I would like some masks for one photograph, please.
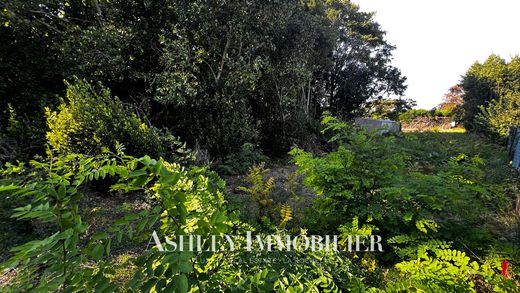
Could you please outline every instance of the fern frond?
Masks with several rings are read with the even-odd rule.
[[[281,215],[282,223],[286,223],[293,219],[293,216],[291,207],[287,204],[283,204],[281,207],[281,212],[280,210]]]

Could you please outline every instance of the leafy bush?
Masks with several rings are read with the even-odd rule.
[[[217,171],[222,174],[229,175],[236,175],[245,173],[252,167],[256,164],[259,164],[268,160],[268,157],[264,156],[261,151],[258,147],[251,143],[245,143],[241,148],[240,152],[226,156],[221,164],[217,166]]]
[[[434,114],[435,117],[451,117],[452,115],[452,111],[448,109],[435,109]]]
[[[47,140],[52,149],[62,154],[78,153],[87,154],[99,154],[104,152],[108,149],[114,151],[119,144],[123,144],[128,154],[135,155],[149,154],[156,156],[163,156],[171,158],[179,152],[183,155],[187,153],[183,145],[167,131],[159,130],[146,124],[116,97],[112,97],[109,90],[100,84],[93,86],[83,80],[79,80],[72,84],[67,82],[67,101],[61,105],[56,113],[47,108],[47,121],[49,129]]]
[[[237,238],[235,250],[210,251],[212,234],[219,237],[233,229],[240,231],[252,228],[236,222],[234,215],[227,214],[222,195],[224,184],[216,175],[199,168],[186,169],[178,165],[145,157],[139,159],[120,155],[93,158],[82,155],[70,155],[54,158],[47,162],[31,161],[31,167],[24,171],[28,179],[0,186],[0,192],[31,199],[31,203],[15,209],[14,217],[52,223],[55,231],[46,238],[29,242],[13,249],[14,256],[0,266],[0,268],[17,267],[18,273],[16,279],[2,288],[8,292],[15,290],[24,291],[53,292],[59,290],[70,292],[130,290],[143,292],[156,291],[177,292],[204,291],[219,288],[226,291],[285,292],[289,291],[304,292],[329,289],[335,292],[342,290],[362,290],[365,286],[354,273],[360,270],[338,252],[325,250],[314,252],[297,251],[272,253],[264,250],[245,251],[245,238]],[[114,176],[120,179],[111,189],[121,192],[146,191],[150,199],[150,208],[136,214],[129,214],[117,220],[107,230],[89,231],[89,223],[84,222],[78,208],[78,203],[85,194],[85,184],[108,176]],[[131,263],[140,269],[122,288],[109,281],[113,272],[109,260],[113,244],[127,239],[153,239],[152,229],[158,230],[158,238],[192,234],[202,236],[203,251],[195,253],[190,251],[160,252],[158,246],[145,252]],[[161,241],[161,245],[168,249],[169,244]],[[258,237],[265,241],[265,235],[259,233]],[[300,237],[300,246],[305,241]]]
[[[432,117],[430,111],[423,109],[411,109],[399,115],[399,120],[403,122],[409,122],[418,117]]]
[[[354,217],[359,217],[362,222],[374,220],[384,222],[386,227],[403,227],[404,222],[401,218],[413,211],[407,207],[418,207],[415,199],[402,187],[395,185],[396,181],[400,182],[405,174],[405,155],[395,148],[395,138],[372,135],[363,131],[358,131],[346,123],[337,120],[331,117],[324,117],[325,131],[330,131],[334,134],[330,142],[337,142],[338,148],[334,151],[324,154],[319,157],[314,157],[309,153],[299,149],[293,149],[291,153],[301,173],[305,174],[305,183],[316,191],[319,196],[314,205],[314,214],[320,215],[320,219],[310,225],[315,230],[335,231],[342,223],[351,222]]]
[[[520,125],[520,93],[514,95],[506,96],[492,101],[485,106],[480,106],[481,112],[477,116],[475,120],[481,128],[480,131],[496,139],[503,139],[508,136],[510,127],[513,126]]]
[[[412,235],[421,234],[424,229],[424,225],[435,219],[440,225],[437,236],[443,239],[460,239],[476,251],[487,249],[479,244],[495,242],[492,228],[486,218],[492,207],[509,200],[501,189],[487,174],[485,161],[477,155],[469,156],[452,149],[441,155],[435,153],[447,145],[440,141],[435,144],[425,144],[425,140],[415,142],[412,135],[411,141],[405,138],[380,136],[357,130],[348,124],[327,116],[324,121],[325,131],[331,131],[333,135],[331,141],[338,147],[317,157],[300,149],[293,149],[291,153],[301,173],[305,174],[305,184],[314,189],[318,193],[308,225],[314,231],[335,231],[341,226],[357,217],[360,223],[373,225],[379,228],[380,234],[388,238],[399,235]],[[426,156],[427,152],[431,153],[431,159]],[[478,151],[485,150],[481,144]],[[482,212],[474,213],[475,209]]]
[[[396,264],[398,270],[400,275],[396,282],[393,282],[387,285],[384,292],[422,292],[420,291],[430,292],[520,292],[520,288],[513,280],[509,280],[495,273],[494,269],[496,269],[491,263],[487,262],[480,264],[476,261],[472,261],[465,253],[457,250],[451,249],[449,244],[438,241],[429,241],[429,242],[415,247],[417,254],[416,258]]]
[[[231,292],[362,292],[369,287],[363,283],[362,274],[362,269],[339,252],[331,250],[322,250],[313,252],[296,250],[288,251],[275,251],[267,253],[262,251],[242,255],[237,258],[242,260],[241,265],[234,266],[235,273],[229,275],[229,283],[233,284]],[[287,234],[279,230],[282,240]],[[298,236],[306,236],[303,230]],[[303,245],[301,238],[297,245]],[[264,242],[263,236],[259,235]]]
[[[27,204],[31,201],[22,197],[5,195],[0,192],[0,221],[3,225],[0,225],[0,248],[0,262],[6,259],[10,254],[9,249],[13,247],[24,243],[35,238],[36,234],[34,230],[34,227],[29,220],[16,220],[11,217],[13,209]],[[26,172],[26,165],[23,163],[15,164],[7,163],[0,167],[0,186],[22,183],[26,177],[22,174]]]
[[[17,185],[5,185],[0,187],[1,192],[14,192],[13,195],[32,199],[30,204],[15,209],[14,217],[18,219],[29,219],[55,224],[56,232],[44,239],[32,241],[13,249],[14,256],[3,264],[2,269],[20,265],[19,277],[12,285],[22,291],[52,292],[59,289],[69,292],[110,290],[116,290],[115,284],[109,284],[107,276],[111,273],[105,258],[110,254],[112,241],[121,241],[125,235],[132,239],[138,235],[150,235],[150,230],[162,221],[161,235],[179,235],[192,232],[198,235],[220,235],[229,230],[229,220],[223,207],[221,190],[223,183],[214,176],[204,177],[201,169],[186,170],[178,165],[153,160],[148,157],[137,159],[126,156],[118,156],[94,159],[81,155],[70,155],[53,159],[49,162],[32,162],[31,180]],[[87,232],[89,225],[83,222],[78,209],[78,202],[84,195],[84,184],[98,180],[107,176],[118,176],[121,180],[112,189],[124,192],[146,189],[156,201],[152,207],[137,214],[130,214],[117,221],[106,231],[97,231],[93,235]],[[138,272],[131,281],[131,287],[138,288],[172,289],[176,287],[176,292],[187,292],[189,288],[188,275],[192,273],[194,278],[205,269],[215,269],[210,265],[193,263],[191,253],[171,254],[167,256],[155,250],[146,252],[142,258],[143,270]],[[97,263],[97,270],[87,265],[88,261]]]
[[[501,209],[501,202],[511,202],[501,186],[489,172],[497,172],[493,166],[499,162],[487,162],[479,156],[498,157],[496,147],[478,143],[473,146],[467,146],[467,136],[454,140],[452,135],[437,134],[435,139],[428,140],[419,135],[406,137],[384,137],[358,130],[349,124],[326,116],[323,120],[325,134],[331,132],[332,151],[317,156],[299,149],[293,149],[291,153],[301,173],[305,174],[305,183],[317,192],[318,196],[313,205],[307,225],[313,231],[340,231],[339,240],[345,242],[349,235],[380,235],[395,254],[387,252],[377,257],[381,262],[394,263],[398,259],[404,260],[396,265],[400,276],[386,279],[384,292],[473,292],[477,289],[492,288],[500,292],[516,292],[518,289],[513,281],[509,281],[499,275],[485,263],[472,261],[463,252],[450,248],[444,241],[454,241],[457,249],[467,249],[473,254],[485,255],[490,247],[507,247],[506,243],[498,243],[495,239],[500,236],[491,224],[489,217],[493,217],[496,210]],[[363,259],[360,263],[373,271],[375,259],[371,261]],[[502,250],[500,254],[508,259],[517,259],[518,252],[508,255]],[[507,169],[505,162],[501,160],[498,169]],[[371,288],[375,292],[383,292],[383,289]]]

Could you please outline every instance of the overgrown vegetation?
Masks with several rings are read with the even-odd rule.
[[[47,140],[51,149],[56,152],[63,155],[78,153],[96,155],[110,150],[115,151],[119,145],[124,145],[126,152],[130,154],[149,154],[153,156],[173,159],[180,151],[183,155],[188,151],[184,149],[182,144],[169,131],[161,131],[153,126],[149,126],[138,117],[116,97],[112,97],[108,89],[100,85],[96,88],[84,81],[78,81],[73,84],[66,83],[68,87],[67,89],[66,102],[59,107],[57,113],[47,109],[47,121],[49,130],[47,134]]]
[[[458,86],[451,87],[442,104],[432,110],[413,109],[415,102],[401,97],[406,88],[404,76],[391,64],[393,47],[385,39],[385,33],[370,13],[362,12],[356,4],[344,0],[310,1],[291,0],[255,1],[194,0],[71,1],[9,0],[2,3],[0,35],[0,218],[0,292],[520,292],[520,188],[517,171],[511,169],[506,151],[498,144],[518,122],[519,57],[507,62],[494,55],[483,64],[474,64]],[[441,127],[429,127],[436,132],[383,134],[359,130],[349,119],[361,116],[398,120],[406,124],[420,119],[463,122],[471,133],[443,133]],[[322,243],[332,235],[335,247],[314,246]],[[356,239],[369,241],[357,249]],[[492,143],[474,132],[496,139]]]
[[[514,218],[512,184],[506,179],[511,176],[503,156],[496,156],[496,146],[484,143],[473,137],[474,143],[464,145],[459,142],[468,140],[467,134],[409,134],[402,136],[388,137],[367,133],[332,117],[324,117],[324,132],[329,139],[330,151],[317,156],[295,148],[291,153],[305,179],[304,183],[316,191],[317,197],[310,208],[295,210],[286,202],[276,209],[271,194],[276,183],[274,178],[266,178],[266,169],[262,165],[252,168],[247,180],[250,185],[241,189],[259,203],[260,217],[251,221],[261,224],[255,228],[238,220],[237,216],[227,211],[224,195],[224,183],[216,174],[197,167],[186,169],[178,165],[143,157],[138,159],[121,154],[105,154],[95,157],[73,154],[59,156],[43,162],[33,161],[28,165],[8,165],[4,171],[13,177],[1,187],[2,194],[28,199],[29,203],[14,210],[16,219],[48,224],[47,237],[14,248],[12,257],[3,266],[17,269],[17,276],[5,290],[71,291],[127,289],[131,291],[168,290],[179,292],[216,289],[238,291],[311,291],[315,290],[393,292],[402,291],[515,292],[519,289],[514,281],[499,274],[502,259],[509,259],[508,278],[516,278],[518,262],[517,223],[513,221],[507,226],[503,221]],[[338,234],[340,247],[346,247],[352,235],[381,235],[385,251],[372,253],[297,250],[290,252],[280,251],[246,250],[245,233],[254,229],[261,239],[270,231],[283,235]],[[135,215],[128,214],[101,231],[91,231],[88,223],[83,221],[78,209],[78,201],[87,194],[94,181],[113,178],[111,192],[143,192],[149,207]],[[176,235],[202,235],[203,249],[210,249],[212,234],[220,238],[232,232],[242,236],[233,245],[241,249],[230,250],[225,240],[219,246],[219,250],[200,252],[182,251],[163,253],[157,245],[130,259],[137,269],[125,280],[113,285],[109,280],[120,270],[112,270],[111,246],[118,242],[131,240],[145,244]],[[287,178],[289,197],[296,195],[293,175]],[[297,226],[288,225],[299,214],[305,214],[305,220]]]
[[[245,1],[179,1],[175,0],[81,1],[10,0],[2,4],[0,35],[2,68],[0,75],[4,81],[0,86],[0,129],[7,127],[10,104],[17,120],[27,133],[40,138],[28,141],[33,148],[22,145],[24,152],[31,151],[29,159],[35,154],[43,154],[45,147],[44,106],[56,111],[60,106],[60,97],[66,96],[67,86],[62,82],[75,76],[94,85],[100,82],[116,96],[149,127],[168,128],[191,148],[200,149],[219,159],[238,152],[245,143],[260,145],[265,154],[272,157],[285,156],[293,144],[314,143],[308,139],[317,135],[320,116],[324,110],[337,115],[350,117],[367,111],[366,102],[393,94],[401,94],[406,87],[401,72],[390,64],[394,47],[386,42],[384,32],[369,13],[362,12],[357,5],[348,1],[271,1],[264,3]]]

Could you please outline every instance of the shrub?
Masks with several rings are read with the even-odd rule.
[[[403,122],[409,122],[418,117],[432,117],[431,112],[427,110],[423,109],[411,109],[399,115],[399,120]]]
[[[435,117],[451,117],[452,115],[452,111],[449,109],[435,109],[434,114]]]
[[[47,139],[51,148],[61,154],[80,153],[93,155],[102,153],[109,149],[113,151],[120,144],[124,145],[126,152],[131,155],[141,155],[146,154],[170,157],[179,152],[186,153],[181,143],[167,131],[157,129],[146,124],[117,98],[111,96],[109,89],[100,84],[93,86],[83,80],[78,80],[73,84],[66,82],[67,86],[66,102],[60,105],[57,112],[47,109],[47,121],[49,129]]]
[[[119,290],[142,292],[181,292],[205,291],[218,288],[227,292],[306,292],[350,290],[360,291],[366,286],[353,273],[359,272],[353,263],[335,251],[269,251],[254,249],[247,253],[245,237],[236,237],[234,250],[225,250],[226,246],[219,246],[217,251],[210,250],[213,235],[223,242],[222,236],[232,230],[242,233],[251,227],[239,223],[232,214],[228,214],[222,194],[224,183],[217,175],[202,168],[186,169],[177,164],[170,164],[162,160],[157,161],[146,156],[139,159],[122,155],[92,157],[72,154],[40,162],[34,160],[24,173],[29,176],[24,180],[0,186],[0,191],[29,199],[31,203],[15,209],[14,218],[21,220],[38,220],[53,224],[54,233],[45,238],[26,243],[13,249],[14,256],[0,265],[0,269],[16,267],[19,274],[13,282],[1,287],[4,291],[71,292],[111,292]],[[85,184],[113,175],[120,180],[111,188],[120,192],[143,191],[149,196],[151,206],[137,214],[128,214],[114,222],[108,229],[89,232],[89,224],[82,219],[78,203],[85,195]],[[112,245],[127,239],[153,239],[152,229],[157,229],[163,248],[170,249],[161,239],[175,235],[201,235],[202,252],[178,251],[159,252],[159,245],[143,252],[133,263],[138,269],[126,284],[120,288],[109,280],[114,272],[109,261]],[[266,236],[259,232],[258,236],[266,242]],[[300,237],[299,247],[306,242]],[[287,234],[283,231],[279,231],[282,238]]]
[[[385,289],[370,288],[374,292],[473,292],[478,289],[492,288],[500,292],[517,292],[515,282],[506,280],[485,263],[473,261],[461,251],[457,250],[463,248],[480,255],[485,255],[490,247],[507,247],[508,243],[499,243],[494,239],[501,237],[490,224],[489,218],[494,216],[499,202],[510,200],[487,173],[497,171],[477,154],[487,150],[487,146],[479,142],[472,146],[467,145],[467,136],[455,141],[453,135],[429,134],[429,140],[413,135],[409,137],[385,137],[357,130],[349,124],[332,117],[325,117],[323,121],[325,132],[331,132],[331,151],[317,156],[299,149],[293,149],[291,153],[300,173],[305,174],[305,183],[319,194],[311,209],[307,227],[313,231],[339,231],[340,244],[351,235],[370,235],[375,232],[383,238],[384,246],[389,246],[395,254],[387,252],[377,258],[380,262],[393,263],[400,260],[396,267],[399,272],[399,277],[387,279]],[[374,260],[364,259],[360,262],[370,270],[374,269]],[[517,260],[517,253],[506,256],[503,249],[501,253],[505,259]],[[442,241],[454,241],[454,249]],[[495,145],[494,160],[498,157]]]
[[[7,124],[4,128],[0,124],[0,163],[5,162],[13,162],[17,160],[25,161],[31,158],[35,155],[44,153],[45,135],[45,128],[41,119],[29,119],[26,117],[21,117],[10,104],[8,104],[7,113]]]
[[[269,159],[267,156],[263,155],[260,149],[255,145],[251,143],[244,143],[239,152],[234,154],[231,154],[225,157],[222,163],[216,167],[218,172],[224,175],[236,175],[245,173],[252,167],[256,164],[261,164],[259,163],[265,162]]]
[[[160,229],[160,235],[179,235],[191,232],[197,235],[221,235],[229,230],[231,223],[226,213],[222,195],[223,181],[202,169],[186,169],[176,164],[171,164],[146,157],[138,159],[127,156],[105,156],[96,158],[72,154],[41,162],[33,161],[26,180],[18,183],[0,186],[0,192],[9,192],[14,196],[24,197],[31,200],[30,204],[14,209],[13,217],[20,220],[35,220],[53,224],[54,233],[46,238],[29,242],[13,249],[14,256],[0,266],[3,269],[20,265],[18,277],[12,285],[21,291],[53,292],[59,290],[70,292],[114,291],[117,287],[106,278],[111,272],[105,258],[111,254],[112,242],[121,242],[124,236],[133,239],[140,237],[151,238],[151,229],[159,229],[159,222],[163,223]],[[115,222],[105,231],[88,232],[89,225],[83,221],[79,209],[79,202],[85,194],[85,184],[99,180],[108,176],[114,176],[121,180],[111,188],[123,192],[146,190],[154,200],[152,207],[137,214],[129,214]],[[131,281],[131,288],[141,288],[146,293],[152,288],[159,290],[176,287],[176,292],[187,292],[190,286],[188,276],[197,280],[201,270],[218,268],[199,259],[196,263],[191,252],[164,254],[152,249],[144,253],[141,264],[144,270],[138,271]],[[95,262],[97,270],[92,268]]]
[[[314,214],[322,216],[316,223],[312,223],[313,229],[329,231],[336,231],[340,224],[351,221],[356,215],[362,222],[372,218],[385,222],[385,227],[402,226],[402,221],[398,220],[407,212],[402,206],[415,207],[414,199],[408,194],[406,189],[400,190],[394,183],[404,176],[406,158],[402,151],[395,149],[395,137],[383,137],[356,130],[346,123],[331,117],[325,117],[323,121],[325,130],[333,133],[331,141],[338,144],[337,150],[315,157],[309,153],[299,149],[293,149],[290,153],[298,167],[298,171],[306,176],[304,183],[319,193],[314,205]]]
[[[497,274],[494,270],[498,268],[488,261],[480,264],[476,261],[472,261],[464,252],[452,249],[449,244],[438,241],[431,241],[415,247],[416,255],[413,259],[396,264],[398,270],[400,275],[395,282],[389,283],[385,289],[385,292],[492,292],[520,292],[520,289],[514,281]]]
[[[481,243],[494,241],[491,230],[486,219],[490,212],[490,207],[506,199],[504,194],[492,192],[501,189],[487,178],[486,163],[480,156],[460,154],[457,150],[441,155],[434,150],[441,150],[442,141],[425,145],[426,141],[416,142],[397,137],[385,137],[356,130],[346,123],[327,116],[324,120],[325,130],[333,132],[332,140],[337,146],[335,150],[316,156],[299,149],[294,149],[290,152],[298,166],[298,171],[305,175],[305,184],[318,192],[318,198],[314,201],[310,226],[313,231],[336,231],[341,226],[357,217],[360,223],[373,225],[379,228],[381,235],[387,238],[399,235],[410,235],[422,232],[424,224],[433,219],[439,222],[440,227],[437,236],[446,239],[462,239],[475,251],[482,251]],[[415,144],[423,148],[420,154],[414,154]],[[476,209],[482,213],[473,213]]]
[[[30,220],[16,220],[11,217],[13,209],[30,203],[30,201],[26,198],[15,196],[4,196],[0,191],[0,221],[3,225],[0,225],[0,262],[6,259],[11,254],[9,249],[13,247],[24,243],[35,238],[36,234],[34,228]],[[5,185],[19,184],[23,182],[25,178],[24,174],[26,171],[26,163],[15,164],[7,163],[2,166],[0,164],[0,186]]]
[[[503,97],[493,100],[485,106],[480,106],[481,113],[477,114],[476,121],[480,128],[480,132],[484,133],[495,139],[504,139],[509,133],[509,129],[511,126],[520,125],[520,94],[516,94]]]

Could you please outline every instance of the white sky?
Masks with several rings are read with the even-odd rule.
[[[408,79],[408,89],[404,96],[416,100],[419,108],[429,109],[439,104],[449,88],[459,82],[461,77],[475,61],[483,61],[494,52],[507,60],[520,53],[520,0],[409,0],[353,0],[352,2],[359,4],[362,11],[376,11],[375,19],[387,33],[387,40],[398,48],[394,52],[394,63]]]

